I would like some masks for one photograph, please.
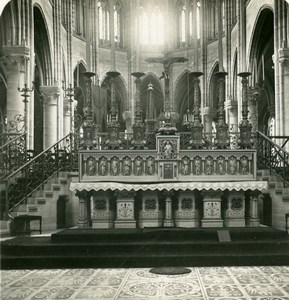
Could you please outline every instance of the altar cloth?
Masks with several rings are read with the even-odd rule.
[[[132,183],[110,182],[72,182],[70,185],[70,190],[73,191],[84,191],[82,190],[91,191],[91,190],[98,191],[117,190],[136,191],[140,190],[144,191],[151,190],[149,191],[160,190],[191,190],[195,189],[200,190],[220,190],[222,191],[227,190],[231,191],[234,190],[238,191],[255,190],[264,191],[268,189],[268,185],[267,181],[224,181],[222,182],[169,182],[147,183]]]

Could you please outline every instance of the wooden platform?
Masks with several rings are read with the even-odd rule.
[[[201,229],[175,228],[113,229],[109,230],[89,229],[75,229],[65,230],[48,237],[18,237],[1,243],[1,261],[2,269],[47,268],[59,268],[136,267],[181,266],[191,267],[196,266],[228,266],[241,265],[245,266],[260,265],[289,265],[289,237],[286,232],[270,228],[260,227],[256,228],[241,228],[219,229],[207,228]],[[231,241],[222,242],[223,232]]]

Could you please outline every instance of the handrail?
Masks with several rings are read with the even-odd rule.
[[[26,133],[24,133],[12,139],[0,147],[0,179],[4,178],[12,172],[16,170],[22,165],[27,162],[27,144]]]
[[[268,169],[271,175],[272,171],[276,175],[282,180],[284,187],[289,185],[289,154],[286,150],[275,143],[268,137],[261,132],[257,131],[257,164],[259,169]]]
[[[24,133],[20,135],[16,135],[18,136],[16,137],[11,140],[7,142],[3,145],[0,146],[0,152],[2,149],[3,148],[14,142],[19,139],[27,135],[25,134],[27,133]]]
[[[28,162],[27,162],[11,174],[10,174],[4,179],[6,194],[6,211],[7,213],[12,210],[20,204],[27,202],[27,198],[36,190],[40,187],[43,186],[46,181],[61,170],[67,171],[71,171],[75,169],[75,163],[77,155],[78,154],[73,152],[74,147],[73,143],[75,138],[71,132],[57,142],[45,150],[40,153]]]

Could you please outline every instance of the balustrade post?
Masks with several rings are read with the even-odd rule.
[[[242,72],[237,75],[243,79],[241,81],[242,85],[242,119],[240,123],[239,122],[240,136],[240,147],[245,149],[247,148],[251,148],[252,144],[251,136],[252,126],[252,125],[248,120],[248,77],[252,74],[249,72]]]

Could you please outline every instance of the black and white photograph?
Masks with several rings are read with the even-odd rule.
[[[0,295],[3,300],[69,299],[126,300],[289,300],[289,0],[0,0]]]

